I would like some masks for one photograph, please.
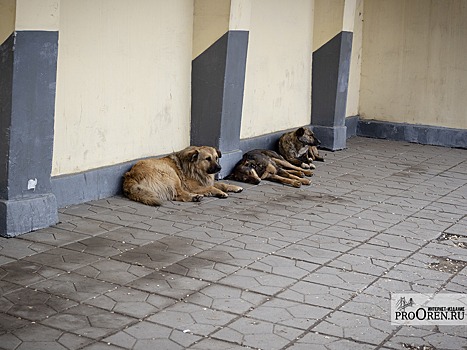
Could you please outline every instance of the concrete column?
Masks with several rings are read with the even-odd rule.
[[[196,0],[195,5],[195,24],[197,16],[205,18],[211,16],[212,24],[224,20],[224,32],[218,39],[214,36],[215,40],[193,59],[192,66],[192,103],[191,126],[191,145],[207,145],[219,148],[223,155],[221,160],[222,170],[219,174],[221,178],[229,174],[234,165],[243,156],[240,147],[240,132],[248,42],[248,28],[251,11],[250,0],[231,0],[225,12],[212,13],[212,6],[206,6],[209,0]],[[199,28],[194,25],[194,47],[198,47],[197,41],[206,41],[206,37],[213,36],[213,32],[223,28]],[[219,6],[224,2],[216,2],[213,6]]]
[[[353,27],[356,4],[356,0],[350,0],[329,2],[324,0],[316,0],[315,5],[315,27],[325,27],[327,31],[314,31],[318,38],[314,41],[320,41],[320,47],[313,51],[312,76],[312,125],[315,133],[322,143],[321,147],[333,150],[338,150],[346,148],[346,128],[345,123],[349,73],[352,48]],[[333,22],[334,26],[324,25],[322,21]],[[332,35],[329,39],[324,37]]]
[[[0,45],[0,139],[0,236],[11,237],[55,224],[58,220],[57,204],[51,189],[51,177],[54,124],[54,113],[58,36],[58,30],[28,30],[27,25],[30,17],[33,22],[38,20],[38,11],[23,5],[24,1],[16,1],[16,30]]]

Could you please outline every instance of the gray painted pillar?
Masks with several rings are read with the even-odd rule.
[[[220,173],[221,178],[229,174],[232,168],[242,155],[240,148],[240,133],[247,51],[249,33],[245,31],[229,31],[204,52],[192,61],[192,97],[191,120],[191,145],[206,145],[219,148],[222,153],[221,164],[223,169]]]
[[[0,236],[11,237],[55,224],[58,220],[57,204],[51,188],[51,177],[54,124],[54,112],[56,84],[56,73],[58,46],[58,32],[34,31],[20,31],[12,34],[0,47],[0,219]]]
[[[343,31],[337,35],[313,53],[312,74],[312,123],[313,129],[316,135],[321,141],[321,147],[332,150],[338,150],[346,148],[346,133],[345,118],[349,75],[353,33]]]

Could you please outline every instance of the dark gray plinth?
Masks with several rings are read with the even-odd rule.
[[[206,145],[219,148],[224,155],[221,160],[222,170],[220,174],[221,178],[229,174],[234,165],[241,157],[241,152],[239,146],[243,99],[247,49],[249,32],[245,31],[229,31],[192,62],[192,103],[191,126],[191,145]]]
[[[56,201],[52,193],[50,180],[53,150],[56,71],[58,47],[58,32],[23,31],[14,33],[0,46],[0,135],[0,199],[2,203],[2,209],[0,213],[1,236],[11,236],[48,226],[57,222],[57,208]],[[30,180],[38,183],[33,187],[27,185]]]
[[[341,32],[313,53],[312,74],[312,124],[316,132],[317,137],[321,140],[323,147],[332,150],[344,149],[346,146],[345,123],[345,117],[351,54],[353,33],[349,32]]]

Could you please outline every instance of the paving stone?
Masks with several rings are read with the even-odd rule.
[[[332,237],[327,235],[323,235],[321,234],[316,234],[302,240],[297,243],[316,248],[340,252],[346,252],[359,245],[359,243],[355,241],[342,238]]]
[[[79,217],[88,217],[92,215],[104,213],[111,212],[111,209],[100,206],[93,205],[88,203],[81,203],[83,204],[73,205],[58,209],[59,214],[64,214],[68,217],[78,216]]]
[[[307,276],[304,280],[328,286],[349,290],[358,293],[366,288],[378,278],[378,277],[370,275],[353,271],[341,270],[329,267],[323,267]]]
[[[93,237],[81,240],[81,241],[73,243],[63,246],[63,248],[85,253],[90,254],[97,255],[103,257],[109,257],[132,249],[138,246],[130,244],[103,238],[98,236],[99,237]]]
[[[290,347],[287,349],[296,350],[311,350],[309,349],[318,350],[345,350],[352,349],[371,350],[376,349],[374,345],[365,344],[360,342],[355,342],[351,340],[339,338],[315,332],[313,333],[308,333],[302,338],[297,341]]]
[[[340,252],[324,249],[312,247],[308,245],[299,244],[298,243],[282,249],[278,250],[275,254],[276,255],[297,260],[300,260],[312,263],[320,264],[324,264],[329,262],[341,254]]]
[[[0,336],[0,344],[7,349],[23,349],[46,350],[65,349],[74,350],[89,344],[94,340],[88,338],[41,325],[36,323],[13,331],[9,333]]]
[[[147,244],[152,243],[168,235],[156,232],[127,227],[123,227],[117,229],[110,232],[99,235],[99,237],[120,242],[124,244],[130,244],[138,246],[142,246]]]
[[[26,326],[30,324],[31,322],[20,318],[18,317],[11,316],[7,314],[0,312],[0,334],[5,332],[8,331],[12,331]]]
[[[203,227],[198,226],[188,230],[179,232],[174,236],[180,237],[184,237],[195,241],[206,242],[212,244],[221,244],[225,242],[235,238],[240,237],[240,234],[236,233]]]
[[[55,296],[42,292],[27,288],[24,288],[7,294],[0,298],[0,311],[23,319],[34,321],[39,321],[66,309],[77,305],[77,303],[72,301]]]
[[[467,346],[467,338],[463,337],[455,337],[443,333],[412,327],[402,327],[399,331],[386,342],[385,346],[397,348],[410,348],[410,347],[422,349],[431,349],[456,350],[464,348]]]
[[[204,307],[186,302],[181,302],[164,309],[162,312],[152,316],[147,319],[148,321],[173,328],[186,333],[192,333],[196,335],[207,336],[231,322],[231,321],[238,316],[232,314]]]
[[[207,222],[204,226],[209,228],[219,230],[223,230],[236,233],[250,233],[265,226],[262,224],[243,220],[235,219],[229,217],[225,217],[215,221],[216,222]]]
[[[108,232],[118,228],[124,226],[125,222],[118,222],[116,219],[115,222],[107,221],[103,221],[100,217],[105,214],[97,214],[88,218],[72,217],[72,219],[63,220],[54,227],[61,229],[73,232],[92,236]]]
[[[157,233],[161,233],[165,235],[172,235],[184,230],[190,229],[194,227],[194,225],[182,222],[171,221],[158,218],[154,218],[141,221],[135,221],[130,223],[130,227],[135,228],[140,230],[156,232]]]
[[[2,287],[8,289],[8,283],[23,286],[28,286],[55,276],[65,273],[65,271],[29,261],[21,260],[4,265],[0,267],[0,276],[1,282],[8,282]]]
[[[343,271],[357,272],[375,276],[380,276],[385,274],[389,269],[393,267],[396,263],[365,256],[359,256],[351,254],[345,254],[338,257],[329,263],[328,266],[337,268]]]
[[[337,337],[368,343],[378,345],[389,335],[391,331],[390,320],[381,320],[366,316],[362,316],[344,312],[337,311],[311,330]]]
[[[250,269],[262,271],[272,274],[284,276],[293,278],[298,279],[302,278],[318,268],[320,265],[309,262],[286,258],[274,255],[269,255],[259,260],[254,262],[248,266]]]
[[[220,285],[211,285],[193,294],[186,298],[187,303],[188,302],[206,307],[212,309],[224,311],[236,314],[243,314],[267,300],[266,296],[251,292],[243,289]]]
[[[147,275],[153,272],[155,270],[140,266],[126,263],[114,260],[109,258],[109,259],[99,261],[87,266],[78,269],[73,272],[95,279],[122,285],[124,285],[139,278]]]
[[[277,240],[273,238],[269,238],[261,236],[256,236],[252,233],[247,235],[243,235],[240,237],[232,239],[224,243],[224,245],[229,246],[237,247],[238,248],[261,252],[270,254],[276,252],[276,251],[289,245],[289,243],[281,240]]]
[[[213,339],[208,338],[200,341],[196,343],[188,348],[186,349],[199,350],[244,350],[248,348],[229,342]]]
[[[218,339],[236,343],[242,345],[262,349],[268,349],[273,350],[282,348],[302,333],[302,331],[294,328],[275,324],[265,321],[244,317],[237,320],[213,334],[212,337]]]
[[[215,282],[224,277],[237,271],[240,267],[236,267],[234,266],[197,257],[189,257],[163,268],[163,271],[175,274],[194,278],[207,281]]]
[[[36,254],[40,252],[46,251],[53,248],[52,246],[40,243],[19,239],[12,239],[0,238],[0,255],[8,257],[14,259],[19,259],[28,256]]]
[[[66,273],[56,277],[47,279],[47,280],[33,285],[34,289],[68,299],[74,300],[80,302],[97,296],[117,288],[117,286],[111,283],[97,280],[74,273]]]
[[[129,327],[119,332],[104,339],[107,344],[113,344],[125,349],[186,349],[191,345],[202,339],[202,337],[191,334],[191,332],[185,332],[166,327],[149,322],[143,321]]]
[[[308,237],[312,235],[312,233],[305,232],[292,230],[289,229],[276,227],[272,226],[268,226],[255,231],[251,234],[255,235],[253,236],[269,238],[290,243],[295,243],[300,240]]]
[[[309,328],[318,320],[322,318],[331,312],[330,309],[322,307],[304,304],[297,302],[274,298],[267,301],[253,310],[247,313],[249,317],[273,323],[305,330]]]
[[[338,226],[348,227],[350,228],[368,230],[380,232],[392,226],[394,224],[386,222],[377,220],[374,218],[369,219],[358,216],[354,216],[345,219],[337,223]]]
[[[88,254],[83,252],[78,252],[66,249],[60,248],[56,248],[32,256],[26,257],[24,260],[58,269],[62,269],[67,271],[71,271],[102,259],[102,258],[95,255]]]
[[[428,243],[428,240],[419,239],[408,237],[402,235],[398,235],[383,233],[379,233],[379,234],[371,238],[367,242],[368,244],[377,245],[390,248],[410,251],[412,252],[417,250]]]
[[[71,243],[79,241],[86,238],[91,237],[89,235],[57,228],[53,226],[48,228],[43,229],[29,233],[24,234],[19,238],[14,238],[17,239],[26,240],[45,244],[55,246],[62,246]]]
[[[333,309],[336,308],[347,300],[355,295],[355,293],[351,291],[310,282],[303,281],[299,281],[282,292],[277,295],[277,297],[299,302]]]
[[[87,305],[78,305],[80,306],[73,307],[50,317],[45,320],[41,321],[41,324],[93,339],[97,339],[113,333],[121,328],[128,326],[135,323],[135,319]]]
[[[196,257],[209,260],[211,261],[224,263],[234,265],[232,266],[244,267],[252,263],[257,260],[259,260],[268,254],[264,253],[224,245],[219,245],[207,250],[202,252],[196,255]]]
[[[320,231],[318,235],[324,235],[337,238],[353,241],[361,242],[365,242],[372,237],[376,236],[378,233],[374,231],[356,228],[347,227],[339,226],[332,226]]]
[[[156,272],[136,280],[128,284],[129,287],[176,299],[183,299],[209,285],[207,282],[196,279],[163,272]]]
[[[392,293],[413,293],[434,294],[439,290],[439,286],[430,286],[411,282],[403,281],[396,280],[383,277],[385,278],[380,278],[370,286],[363,291],[364,294],[377,296],[383,298],[390,299]]]
[[[155,294],[125,287],[120,287],[106,293],[84,301],[85,304],[95,306],[109,311],[118,313],[141,319],[145,318],[149,315],[157,312],[175,303],[175,300],[157,295]]]
[[[339,310],[344,311],[348,313],[355,314],[363,316],[368,316],[372,318],[376,318],[381,320],[386,321],[391,319],[391,304],[389,299],[373,295],[365,294],[359,294],[347,303],[342,306]]]
[[[357,255],[361,256],[374,258],[391,262],[399,262],[407,257],[412,253],[410,251],[402,250],[394,248],[384,247],[377,245],[365,243],[351,250],[351,254]]]

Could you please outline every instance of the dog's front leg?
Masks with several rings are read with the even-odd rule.
[[[228,184],[221,182],[215,182],[214,187],[224,192],[231,192],[238,193],[243,191],[243,188],[239,186]]]
[[[206,196],[212,196],[220,198],[227,198],[228,196],[228,194],[219,189],[214,186],[207,186],[209,187],[204,187],[196,189],[194,192]]]

